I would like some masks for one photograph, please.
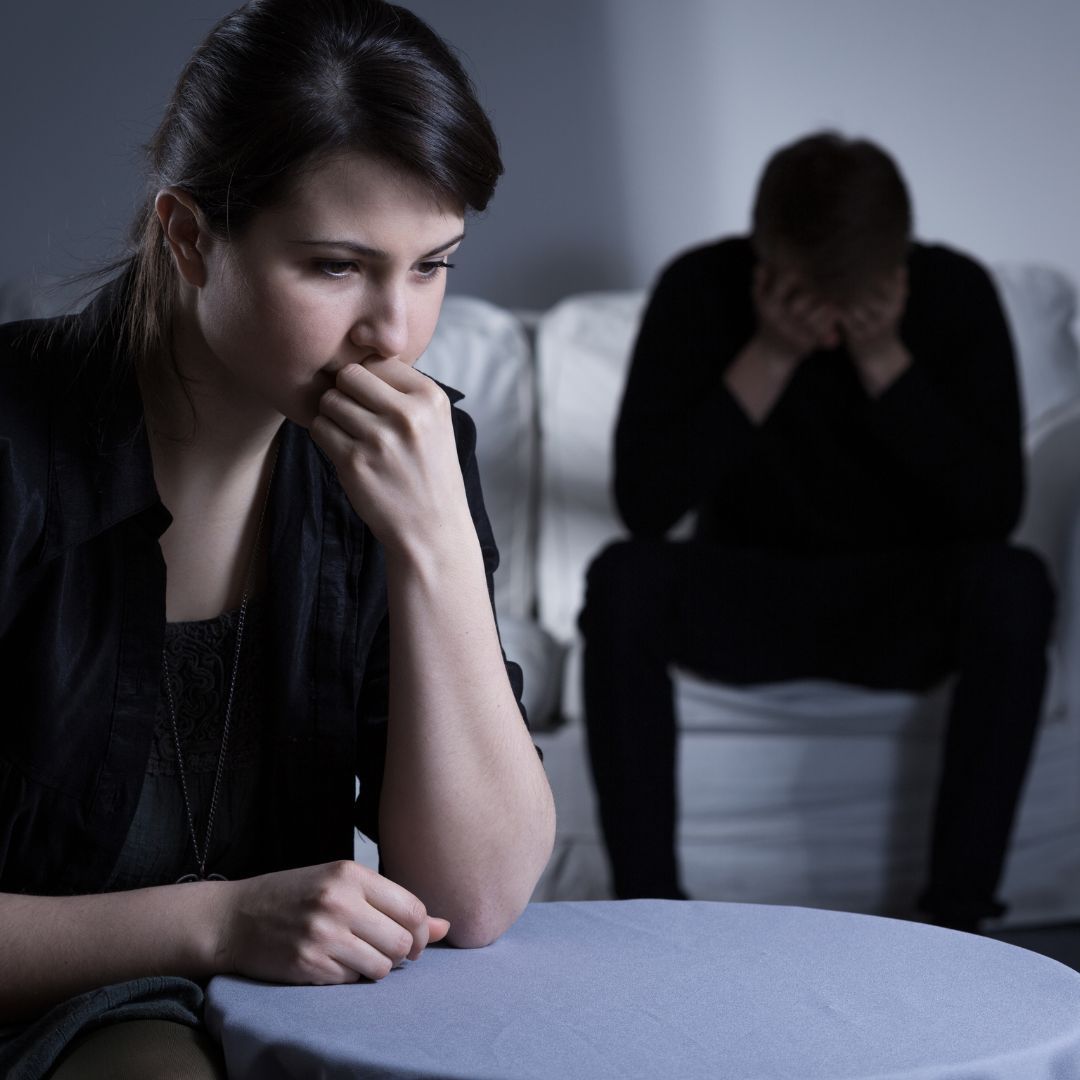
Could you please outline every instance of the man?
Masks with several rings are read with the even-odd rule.
[[[632,537],[605,549],[590,568],[581,626],[585,636],[585,700],[591,761],[617,896],[682,896],[675,853],[675,724],[669,663],[736,685],[818,677],[883,689],[926,689],[955,672],[927,884],[918,904],[934,922],[969,930],[1004,910],[994,897],[1040,712],[1054,594],[1038,557],[1007,543],[1023,498],[1020,416],[1010,336],[994,289],[984,269],[958,251],[912,242],[910,200],[895,163],[878,146],[824,132],[778,151],[767,165],[756,196],[752,235],[703,246],[676,259],[659,279],[640,328],[616,431],[614,496]],[[677,543],[663,537],[690,510],[697,516],[692,540]]]

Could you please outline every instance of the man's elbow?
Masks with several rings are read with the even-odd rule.
[[[616,507],[619,515],[630,535],[644,539],[660,539],[666,534],[680,515],[677,510],[668,508],[654,491],[650,497],[634,498],[616,493]]]

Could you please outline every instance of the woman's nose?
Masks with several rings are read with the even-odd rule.
[[[408,319],[407,304],[404,289],[390,284],[372,290],[365,295],[363,309],[357,316],[350,331],[351,342],[357,347],[376,352],[380,357],[387,358],[399,356],[406,351],[408,340]]]

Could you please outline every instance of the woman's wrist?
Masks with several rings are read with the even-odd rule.
[[[188,962],[192,970],[206,977],[235,971],[235,959],[232,953],[233,931],[233,920],[237,898],[243,883],[228,881],[207,881],[176,886],[190,892],[192,902],[184,904],[184,919],[188,928],[184,936],[189,955]]]
[[[463,572],[467,573],[482,563],[476,529],[466,508],[458,521],[435,526],[383,542],[383,546],[388,574],[395,577],[407,576],[414,579],[438,584]]]

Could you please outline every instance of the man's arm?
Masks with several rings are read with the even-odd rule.
[[[773,410],[802,360],[818,347],[830,347],[837,343],[839,311],[836,306],[806,291],[801,283],[790,274],[773,272],[760,265],[754,271],[753,294],[756,323],[754,335],[724,373],[724,383],[738,404],[756,426],[761,426]]]
[[[723,484],[726,477],[738,471],[754,447],[755,427],[723,382],[724,371],[754,333],[749,291],[749,252],[740,251],[738,242],[730,242],[719,249],[701,249],[682,256],[662,274],[651,297],[638,334],[616,426],[614,445],[614,497],[622,519],[633,534],[660,536]]]
[[[671,266],[660,279],[639,332],[615,435],[615,496],[620,513],[633,534],[660,535],[711,494],[717,493],[745,467],[757,443],[757,434],[779,402],[801,361],[817,348],[833,345],[838,339],[836,307],[813,295],[792,273],[757,267],[745,242],[732,241],[715,249],[690,253]]]
[[[921,264],[913,274],[909,310],[903,322],[904,340],[890,362],[887,347],[852,355],[870,399],[865,417],[867,434],[885,449],[925,510],[926,531],[946,539],[972,539],[1007,536],[1018,520],[1022,500],[1023,462],[1020,409],[1013,350],[1009,331],[992,282],[986,272],[970,259],[939,248],[921,252]]]
[[[858,376],[868,396],[874,399],[878,398],[912,365],[911,353],[901,339],[900,325],[908,300],[908,272],[906,267],[899,267],[875,286],[865,297],[841,310],[840,323]]]

